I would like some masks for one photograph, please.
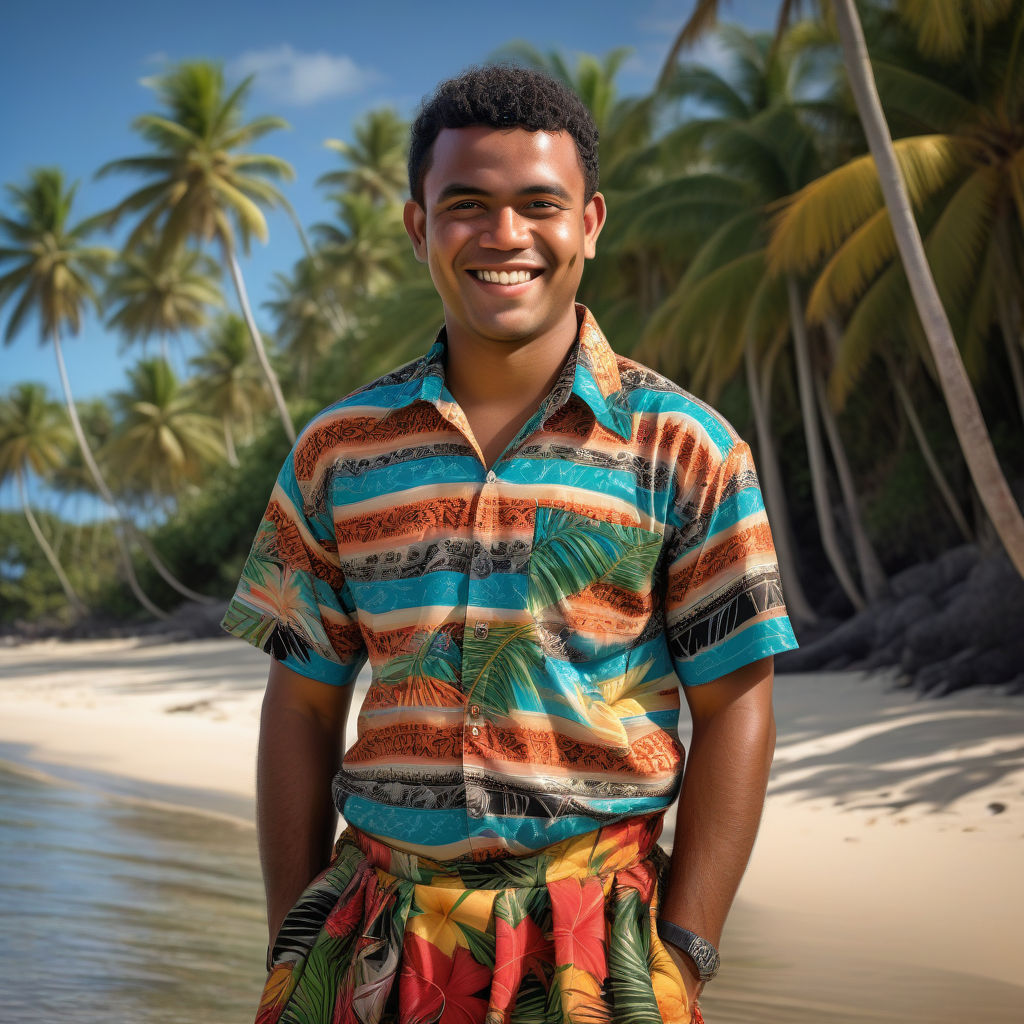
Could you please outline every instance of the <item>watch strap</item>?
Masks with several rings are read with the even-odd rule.
[[[660,937],[678,948],[691,959],[696,967],[700,981],[706,982],[714,978],[720,967],[720,956],[716,948],[708,941],[689,930],[659,918],[657,922],[657,932]]]

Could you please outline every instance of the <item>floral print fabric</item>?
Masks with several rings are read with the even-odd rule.
[[[258,1011],[257,1024],[681,1024],[703,1021],[698,1007],[689,1008],[680,975],[656,933],[659,874],[667,859],[656,843],[663,817],[657,814],[622,822],[561,842],[528,857],[438,862],[397,851],[351,828],[340,837],[332,865],[308,887],[286,919],[272,953],[273,964]]]

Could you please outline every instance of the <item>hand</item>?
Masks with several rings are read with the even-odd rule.
[[[666,941],[664,946],[679,971],[682,978],[691,1012],[703,988],[703,984],[700,980],[692,960],[674,945]]]

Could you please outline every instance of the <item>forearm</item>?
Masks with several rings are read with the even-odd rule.
[[[716,946],[751,853],[761,815],[775,740],[775,723],[769,706],[767,713],[755,707],[729,707],[695,729],[679,802],[669,881],[661,911],[663,917],[700,935]]]
[[[669,876],[660,912],[663,919],[694,932],[717,947],[731,906],[751,852],[761,816],[775,742],[775,722],[772,704],[775,659],[768,657],[744,666],[714,681],[685,690],[693,724],[693,733],[680,796]],[[685,967],[691,992],[697,987],[693,966],[681,953],[675,958]]]
[[[269,685],[262,711],[257,766],[257,823],[259,850],[266,892],[269,933],[273,941],[285,916],[307,884],[328,864],[337,818],[331,799],[330,784],[340,762],[342,733],[336,722],[288,700],[281,692]]]

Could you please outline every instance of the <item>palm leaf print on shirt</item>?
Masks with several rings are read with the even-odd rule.
[[[491,627],[486,639],[467,638],[463,655],[463,677],[467,698],[496,714],[507,715],[512,710],[541,710],[543,706],[537,692],[535,672],[543,666],[544,656],[537,640],[535,623]]]
[[[459,685],[459,648],[447,631],[439,628],[420,633],[417,645],[411,651],[394,656],[383,665],[377,682],[397,690],[398,705],[450,707],[462,705],[462,695]]]
[[[532,613],[536,613],[599,582],[607,583],[633,593],[642,593],[648,586],[663,542],[660,535],[638,528],[600,521],[563,509],[538,507],[534,540],[529,569],[529,605]]]

